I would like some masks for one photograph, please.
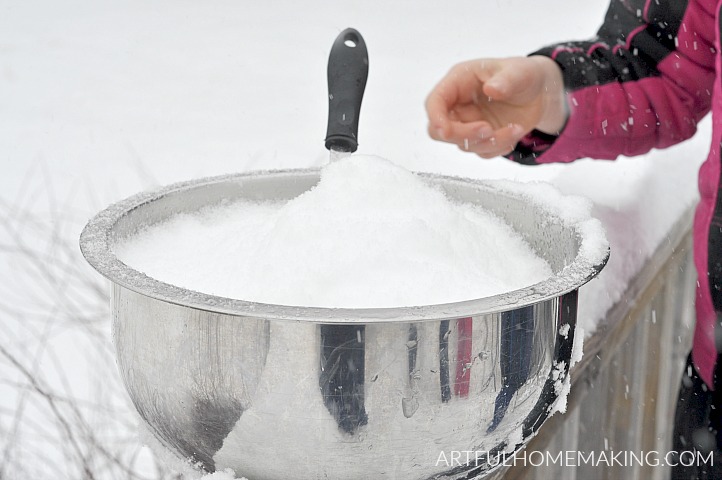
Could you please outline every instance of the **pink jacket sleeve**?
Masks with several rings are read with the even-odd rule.
[[[717,54],[714,42],[718,26],[715,20],[716,0],[612,0],[604,23],[595,38],[589,41],[564,43],[544,48],[534,54],[550,56],[562,68],[570,113],[567,123],[558,137],[535,132],[524,138],[509,156],[513,160],[526,164],[572,161],[579,158],[613,159],[620,155],[632,156],[644,153],[653,148],[664,148],[690,138],[696,131],[697,122],[710,110],[712,86],[715,79],[715,62]]]

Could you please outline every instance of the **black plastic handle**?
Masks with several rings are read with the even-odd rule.
[[[334,43],[331,50],[328,63],[328,83],[329,105],[328,124],[325,145],[327,149],[346,152],[355,152],[358,146],[358,129],[360,108],[367,80],[369,63],[367,49],[363,38],[357,30],[349,28],[339,34]]]

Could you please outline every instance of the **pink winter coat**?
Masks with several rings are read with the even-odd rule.
[[[510,158],[523,163],[569,162],[579,158],[615,159],[618,155],[634,156],[655,148],[664,148],[689,138],[695,133],[697,123],[711,108],[713,112],[713,138],[709,155],[699,172],[700,203],[697,207],[694,224],[694,259],[698,274],[696,305],[697,320],[693,348],[693,361],[701,377],[710,388],[722,389],[722,264],[722,197],[720,193],[720,143],[722,139],[722,68],[720,56],[720,11],[722,0],[612,0],[607,16],[595,39],[581,42],[570,42],[545,48],[535,53],[549,56],[563,68],[571,116],[558,138],[535,131],[519,143]]]

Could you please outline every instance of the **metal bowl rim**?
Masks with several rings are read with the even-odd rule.
[[[80,236],[81,252],[93,268],[116,285],[157,300],[202,311],[235,316],[320,323],[362,323],[401,322],[450,319],[502,312],[547,301],[577,289],[597,275],[605,265],[609,257],[609,249],[600,263],[592,263],[578,254],[573,262],[551,277],[534,285],[497,295],[451,303],[401,307],[355,308],[311,307],[260,303],[212,295],[172,285],[153,278],[125,264],[116,256],[111,247],[111,233],[117,222],[129,212],[169,194],[196,187],[260,176],[319,175],[320,168],[254,171],[194,179],[139,193],[111,205],[97,214],[87,223]],[[460,183],[486,189],[493,188],[491,183],[482,180],[426,173],[417,173],[423,177],[451,183]],[[504,195],[520,198],[519,194],[503,191]],[[571,225],[579,237],[584,237],[576,225]],[[554,217],[559,217],[549,209],[545,209]]]

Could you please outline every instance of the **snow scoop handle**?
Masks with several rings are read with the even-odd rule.
[[[351,27],[340,33],[333,44],[328,61],[328,93],[329,101],[328,124],[325,145],[327,149],[345,152],[355,152],[358,146],[358,129],[360,108],[367,80],[369,63],[367,49],[363,38],[359,32]]]

